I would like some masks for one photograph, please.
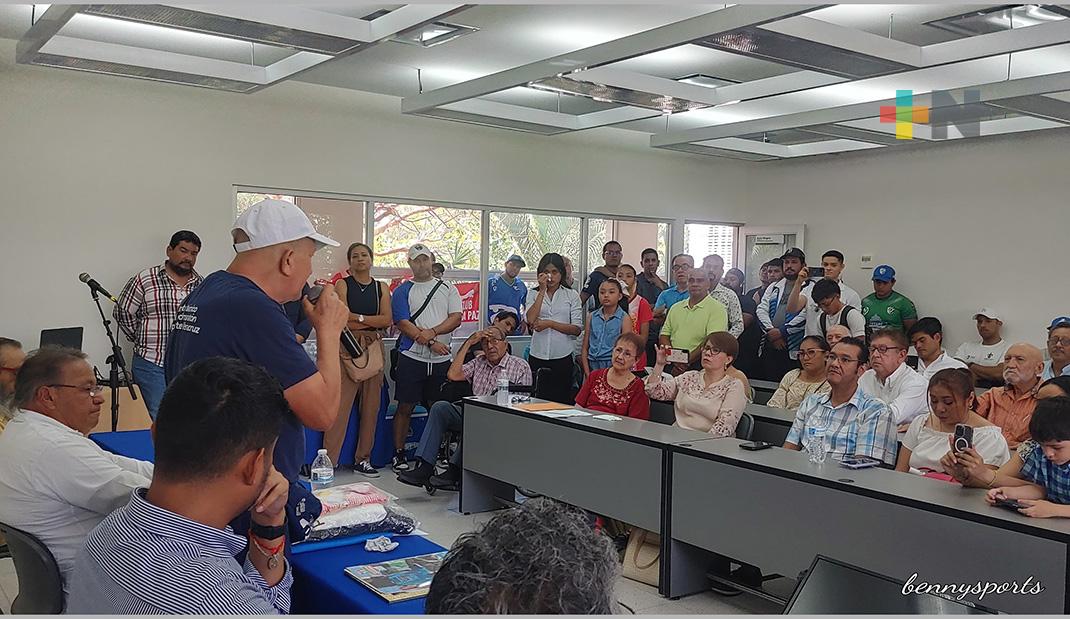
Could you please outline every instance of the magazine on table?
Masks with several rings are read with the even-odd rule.
[[[388,602],[396,602],[427,596],[432,578],[441,565],[447,551],[440,552],[386,561],[371,564],[346,567],[345,573],[368,588]]]

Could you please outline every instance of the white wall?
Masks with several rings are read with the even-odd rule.
[[[971,315],[982,306],[991,306],[1005,313],[1004,336],[1013,341],[1028,341],[1043,347],[1046,326],[1053,317],[1070,313],[1070,290],[1066,283],[1070,218],[1070,130],[1058,130],[897,151],[764,163],[751,175],[748,225],[806,224],[806,250],[810,263],[817,263],[823,251],[833,248],[843,251],[850,265],[844,279],[863,295],[872,292],[871,271],[858,269],[860,254],[873,254],[877,264],[890,263],[897,270],[897,289],[915,301],[921,316],[937,316],[944,322],[947,347],[953,349],[964,340],[977,338]]]
[[[559,210],[742,220],[745,210],[744,163],[650,150],[646,135],[605,129],[564,136],[546,137],[401,115],[398,99],[299,83],[285,83],[250,96],[60,70],[13,65],[14,42],[0,39],[0,285],[4,299],[0,332],[35,348],[41,328],[84,325],[86,349],[101,366],[108,347],[87,290],[75,277],[87,270],[116,294],[132,273],[161,260],[171,232],[186,227],[200,234],[205,244],[197,267],[203,274],[225,266],[231,255],[228,232],[233,218],[233,184]]]

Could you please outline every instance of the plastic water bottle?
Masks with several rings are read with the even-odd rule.
[[[312,464],[311,468],[310,481],[312,490],[317,490],[327,488],[333,483],[334,477],[334,468],[326,449],[319,449],[316,457]]]
[[[806,447],[809,455],[809,461],[816,464],[820,464],[824,462],[826,458],[828,447],[826,440],[826,428],[822,426],[807,426],[807,443]]]
[[[510,405],[511,400],[509,388],[509,381],[508,377],[502,376],[498,379],[496,395],[496,403],[502,406],[506,406]]]

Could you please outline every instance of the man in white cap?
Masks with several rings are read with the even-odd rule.
[[[451,359],[450,334],[460,326],[462,306],[458,291],[454,286],[432,276],[433,253],[425,244],[417,243],[408,250],[408,263],[414,278],[401,284],[393,291],[391,303],[393,319],[401,334],[397,343],[398,356],[393,375],[398,405],[394,417],[394,455],[391,466],[397,472],[408,470],[405,443],[409,433],[411,416],[416,404],[421,403],[428,407],[437,400],[442,386],[446,381]]]
[[[1004,356],[1012,344],[1002,338],[1001,331],[1003,324],[1000,314],[991,308],[982,306],[974,315],[977,331],[981,338],[981,342],[967,342],[960,345],[954,356],[966,364],[981,386],[1003,386]]]
[[[236,254],[228,269],[210,274],[186,299],[178,311],[166,348],[165,371],[168,383],[186,367],[199,359],[218,356],[238,358],[262,367],[280,383],[293,414],[288,415],[274,449],[274,467],[295,485],[304,459],[304,426],[321,431],[331,428],[337,414],[341,390],[339,353],[340,335],[349,315],[348,308],[328,286],[314,306],[304,298],[304,309],[317,333],[317,359],[314,364],[296,339],[294,328],[281,304],[300,298],[303,286],[312,274],[312,256],[321,246],[339,246],[338,242],[317,233],[306,214],[292,202],[270,199],[252,205],[238,217],[231,232]]]

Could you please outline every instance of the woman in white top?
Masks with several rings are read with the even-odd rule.
[[[653,372],[646,378],[646,392],[650,398],[664,401],[673,400],[677,426],[687,429],[705,432],[716,438],[734,436],[736,427],[747,403],[747,398],[743,382],[729,374],[729,369],[738,352],[738,341],[727,332],[715,332],[708,335],[703,345],[701,357],[702,370],[688,371],[675,378],[663,373],[669,351],[669,347],[659,347]]]
[[[928,393],[931,412],[916,417],[911,423],[903,438],[896,467],[896,471],[921,473],[932,472],[944,472],[961,481],[969,476],[961,466],[955,464],[952,454],[955,428],[959,424],[964,424],[973,428],[972,448],[988,468],[995,469],[1006,463],[1010,458],[1008,446],[1000,428],[972,411],[975,404],[975,384],[972,374],[967,370],[959,368],[939,370],[929,381]]]
[[[801,341],[798,358],[801,367],[790,371],[784,376],[775,392],[766,404],[771,407],[783,409],[796,410],[806,397],[814,393],[828,393],[832,388],[826,380],[826,364],[825,355],[831,349],[826,340],[818,336],[807,336]]]
[[[541,395],[553,401],[569,404],[573,403],[574,342],[581,331],[584,323],[583,309],[579,294],[564,283],[565,265],[562,256],[556,253],[548,253],[538,262],[538,286],[528,291],[526,302],[526,319],[532,334],[528,359],[534,377],[541,368],[548,368],[548,375],[544,375],[540,382]]]

